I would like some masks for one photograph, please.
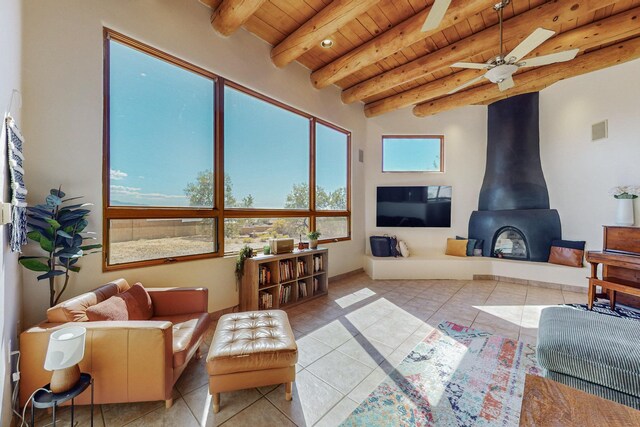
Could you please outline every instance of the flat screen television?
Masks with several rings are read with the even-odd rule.
[[[451,227],[451,208],[452,186],[385,186],[377,188],[377,212],[376,227]]]

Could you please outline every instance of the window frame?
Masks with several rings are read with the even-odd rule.
[[[275,218],[308,217],[310,222],[310,230],[316,230],[316,217],[343,217],[347,218],[348,235],[344,237],[328,239],[319,239],[319,243],[326,243],[351,240],[351,132],[338,126],[281,102],[230,80],[224,80],[224,85],[265,102],[306,118],[309,120],[309,136],[310,140],[309,161],[309,209],[274,209],[252,208],[230,208],[224,207],[223,214],[223,219],[230,218]],[[347,141],[346,147],[347,153],[347,168],[346,193],[347,201],[346,210],[317,210],[315,204],[316,172],[316,127],[318,123],[345,134]],[[224,249],[224,234],[220,240]],[[224,152],[221,152],[222,164],[224,159]],[[226,256],[234,252],[225,252]],[[222,138],[224,139],[224,132]]]
[[[444,135],[382,135],[381,140],[381,173],[426,173],[430,174],[435,173],[445,173],[445,158]],[[384,169],[384,147],[385,139],[438,139],[440,142],[440,161],[439,170],[435,170],[429,171],[425,170],[405,171],[390,171]]]
[[[220,258],[234,253],[224,251],[224,218],[276,218],[309,217],[311,231],[316,229],[316,217],[344,217],[347,221],[348,236],[337,238],[319,240],[320,243],[325,243],[351,240],[351,132],[338,126],[220,76],[200,67],[106,27],[103,27],[103,113],[102,214],[103,248],[102,271],[111,271],[211,258]],[[214,172],[214,204],[213,208],[172,207],[110,206],[110,44],[112,40],[168,63],[213,80],[214,86],[214,138],[213,142],[214,156],[212,165]],[[309,209],[289,209],[225,208],[224,203],[224,98],[226,85],[234,89],[309,119]],[[136,261],[118,264],[109,264],[110,221],[121,219],[172,219],[174,218],[211,218],[215,220],[214,241],[216,252]],[[347,155],[346,210],[316,210],[315,203],[316,171],[315,167],[316,143],[315,139],[317,122],[345,134]]]

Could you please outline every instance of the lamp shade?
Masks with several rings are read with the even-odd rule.
[[[75,365],[81,361],[84,355],[86,331],[85,327],[76,326],[61,329],[51,334],[45,360],[44,368],[49,371],[65,369]]]

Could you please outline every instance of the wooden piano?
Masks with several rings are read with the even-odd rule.
[[[615,308],[616,300],[624,304],[640,308],[640,227],[614,226],[604,226],[603,251],[587,251],[586,259],[591,265],[591,276],[589,280],[588,307],[592,308],[595,298],[603,294],[596,294],[596,286],[601,287],[604,294],[609,299],[611,308]],[[598,264],[603,264],[601,280],[598,276]]]

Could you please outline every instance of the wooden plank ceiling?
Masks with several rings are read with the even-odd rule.
[[[453,0],[439,28],[422,33],[421,28],[434,0],[199,0],[211,8],[212,25],[221,34],[232,37],[235,30],[241,26],[273,46],[272,59],[279,68],[295,60],[311,70],[310,83],[320,89],[335,83],[342,91],[342,100],[347,103],[364,102],[366,116],[371,117],[413,105],[415,115],[424,116],[471,104],[486,104],[517,94],[540,90],[560,80],[604,68],[640,57],[640,0],[511,0],[504,10],[504,51],[510,51],[538,27],[556,31],[555,35],[530,54],[526,58],[579,48],[578,57],[572,61],[518,70],[514,76],[516,87],[503,92],[486,79],[453,94],[448,94],[452,89],[486,72],[481,70],[465,70],[449,67],[456,62],[485,62],[499,54],[498,14],[491,8],[499,0]],[[334,42],[331,48],[322,48],[319,42],[326,38]]]

